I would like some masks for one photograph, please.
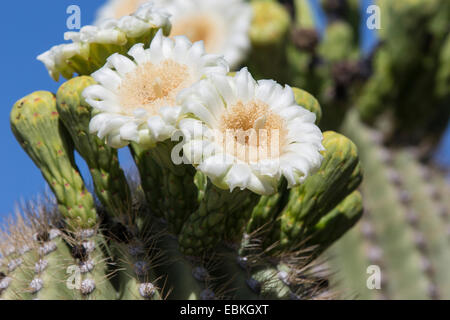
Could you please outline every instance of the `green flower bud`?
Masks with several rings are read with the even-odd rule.
[[[92,228],[96,223],[96,212],[92,195],[88,192],[81,177],[74,161],[73,148],[73,143],[59,119],[54,95],[49,92],[38,91],[19,100],[12,109],[10,117],[11,128],[16,138],[22,147],[32,159],[37,166],[55,194],[59,209],[71,228]]]

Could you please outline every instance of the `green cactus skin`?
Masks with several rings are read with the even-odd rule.
[[[380,290],[370,290],[367,286],[367,267],[372,264],[367,255],[368,250],[373,250],[367,239],[365,239],[361,230],[361,223],[358,223],[351,231],[346,234],[333,246],[327,252],[330,257],[329,262],[330,268],[336,273],[330,278],[331,286],[340,292],[339,297],[343,299],[351,299],[374,300],[384,298]],[[364,221],[368,220],[367,215],[364,215]],[[383,284],[384,280],[383,274],[381,279]]]
[[[287,183],[285,179],[282,179],[279,186],[280,191],[275,194],[271,196],[262,196],[257,204],[253,209],[251,216],[246,228],[246,232],[249,234],[253,232],[261,231],[268,227],[268,224],[272,222],[287,203],[289,192],[286,191]]]
[[[156,246],[163,254],[163,258],[166,263],[156,268],[159,274],[166,274],[167,286],[170,290],[169,299],[182,300],[200,300],[202,291],[208,287],[207,283],[208,279],[201,281],[194,278],[193,274],[195,266],[193,262],[185,257],[180,251],[178,247],[178,243],[176,238],[170,235],[166,235],[157,241]],[[184,283],[184,286],[179,286],[179,283]]]
[[[70,265],[74,265],[74,260],[70,253],[69,249],[62,238],[60,236],[52,241],[56,246],[56,250],[42,256],[38,259],[34,268],[35,275],[34,279],[40,279],[37,281],[42,281],[42,288],[33,294],[31,298],[38,300],[63,300],[72,299],[77,296],[80,297],[78,292],[69,289],[66,284],[67,269]],[[36,271],[40,268],[37,268],[38,264],[42,265],[43,270]]]
[[[422,166],[410,150],[391,150],[381,145],[374,131],[361,123],[355,113],[351,113],[345,124],[345,131],[357,144],[361,154],[361,160],[365,170],[365,176],[361,190],[364,196],[365,208],[368,214],[362,219],[361,225],[351,231],[331,248],[330,253],[336,258],[332,260],[332,264],[337,273],[336,277],[332,282],[339,282],[339,287],[345,288],[359,298],[412,299],[448,299],[448,273],[445,267],[449,258],[448,236],[445,218],[439,213],[448,211],[448,205],[442,202],[437,194],[439,189],[447,190],[445,185],[440,185],[432,176],[424,178]],[[372,264],[380,265],[382,275],[382,283],[381,290],[369,290],[364,286],[368,276],[365,269]],[[360,256],[354,268],[338,254],[352,251],[345,256],[353,256],[352,261],[356,261],[356,255]],[[361,251],[367,250],[369,257],[361,257]],[[374,246],[381,254],[374,252]]]
[[[249,33],[252,48],[248,58],[245,64],[256,78],[272,78],[281,83],[288,82],[285,65],[286,64],[285,49],[289,28],[291,21],[288,11],[280,4],[276,1],[266,1],[254,0],[250,2],[253,9],[253,18]]]
[[[168,223],[171,231],[177,235],[190,214],[196,210],[198,206],[197,197],[197,187],[194,182],[195,169],[191,164],[185,164],[175,165],[171,158],[171,152],[176,142],[172,141],[158,142],[155,147],[148,149],[148,156],[155,160],[158,167],[160,176],[159,178],[162,200],[160,210],[164,212],[164,216]]]
[[[329,21],[337,21],[342,20],[348,22],[352,29],[355,34],[359,39],[360,25],[360,19],[361,21],[360,12],[360,0],[341,0],[337,1],[329,0],[319,0],[322,6]],[[306,1],[302,0],[300,1]]]
[[[125,175],[119,165],[118,159],[117,150],[107,146],[99,139],[96,136],[89,133],[89,124],[92,114],[92,109],[84,100],[82,93],[85,88],[96,83],[91,77],[84,76],[74,78],[68,81],[61,86],[56,94],[57,108],[59,116],[65,127],[68,131],[74,143],[76,151],[83,157],[87,164],[92,175],[95,191],[98,198],[110,214],[114,216],[119,216],[128,211],[127,205],[130,201],[131,195]]]
[[[362,90],[356,101],[357,106],[365,122],[372,124],[379,122],[385,122],[388,115],[389,126],[384,126],[387,139],[406,144],[415,145],[420,144],[425,149],[425,153],[435,146],[446,127],[450,113],[448,106],[449,92],[445,89],[448,82],[445,76],[445,56],[448,57],[448,45],[446,45],[450,23],[450,2],[443,0],[428,1],[424,0],[412,1],[379,1],[382,13],[381,26],[381,34],[382,44],[375,54],[373,65],[374,73]]]
[[[318,255],[328,248],[328,246],[332,244],[350,229],[362,217],[363,209],[362,197],[359,191],[355,191],[349,195],[339,204],[322,218],[319,221],[315,226],[307,230],[306,239],[306,247],[315,247],[314,255]]]
[[[66,219],[66,223],[73,229],[82,228],[90,228],[96,224],[96,212],[92,195],[87,191],[74,161],[73,154],[73,143],[59,120],[59,115],[56,108],[56,100],[53,94],[43,91],[38,91],[23,98],[16,103],[11,111],[10,120],[12,130],[16,138],[22,147],[42,172],[42,174],[57,198],[59,209]]]
[[[118,257],[117,265],[119,269],[117,277],[118,277],[119,287],[118,289],[119,295],[118,299],[123,300],[142,300],[146,299],[155,300],[160,300],[161,296],[158,288],[152,283],[156,283],[156,281],[153,270],[151,270],[151,264],[145,256],[141,256],[130,253],[130,249],[132,245],[114,241],[110,246],[114,253],[114,256]],[[141,285],[145,286],[145,284],[150,285],[152,289],[147,292],[148,296],[144,296],[140,293]]]
[[[104,254],[100,248],[101,236],[95,235],[96,231],[92,229],[77,232],[80,236],[84,233],[94,234],[87,238],[78,236],[74,237],[71,230],[65,230],[66,233],[46,225],[45,217],[35,218],[33,220],[33,226],[23,229],[21,234],[16,230],[10,230],[10,235],[16,239],[28,238],[26,245],[8,258],[8,269],[5,275],[9,280],[8,286],[0,288],[0,298],[6,300],[71,300],[94,299],[115,299],[115,292],[108,279]],[[95,286],[86,291],[87,286],[83,280],[92,279]],[[39,208],[41,214],[46,215],[45,208]],[[21,263],[17,263],[19,259]]]
[[[204,196],[197,210],[191,214],[181,230],[179,240],[181,251],[187,255],[199,255],[203,254],[205,250],[213,249],[219,242],[228,236],[229,240],[235,240],[234,238],[242,234],[245,223],[250,217],[251,209],[257,203],[259,196],[247,190],[240,190],[236,189],[232,191],[220,189],[208,181]]]
[[[450,37],[450,33],[446,39],[442,49],[439,62],[440,64],[436,78],[437,87],[436,90],[436,94],[440,97],[448,97],[450,94]]]
[[[273,267],[262,268],[253,272],[251,278],[262,284],[261,289],[260,295],[266,299],[279,300],[286,300],[290,298],[290,291],[289,287],[280,280],[278,274],[279,273],[277,269]]]
[[[139,172],[142,187],[145,192],[145,196],[150,207],[154,214],[162,218],[163,214],[159,209],[163,207],[162,201],[163,203],[162,189],[155,187],[161,185],[161,176],[159,171],[159,167],[155,160],[151,156],[150,150],[136,143],[132,142],[130,145],[130,151],[132,155]]]
[[[91,261],[95,267],[92,270],[84,274],[83,274],[80,292],[84,295],[85,299],[92,300],[111,300],[116,299],[117,294],[110,280],[110,276],[108,273],[107,256],[102,249],[108,248],[103,236],[96,231],[96,234],[82,241],[81,244],[85,246],[87,245],[84,243],[91,243],[95,244],[93,251],[87,253],[86,261]],[[88,281],[86,280],[95,282],[95,288],[92,292],[86,293],[83,292],[83,282]]]
[[[192,166],[183,164],[175,165],[171,159],[171,151],[176,142],[168,141],[158,142],[155,146],[147,147],[142,146],[132,143],[130,147],[133,157],[140,173],[142,186],[146,192],[147,200],[158,215],[165,218],[169,224],[171,232],[178,234],[191,212],[194,212],[198,206],[198,191],[194,180],[195,170]]]
[[[340,22],[335,22],[329,25],[326,30],[323,41],[320,46],[318,50],[321,55],[330,62],[333,63],[340,61],[344,59],[348,59],[356,55],[356,59],[358,54],[353,45],[355,40],[354,36],[353,31],[349,25],[345,22],[338,21]]]
[[[308,1],[302,0],[294,0],[295,8],[295,24],[300,27],[307,28],[314,28],[316,24],[312,11],[312,8],[310,8]]]
[[[416,145],[420,143],[423,154],[427,156],[439,140],[446,127],[450,113],[448,106],[449,97],[447,69],[448,35],[450,16],[450,4],[444,0],[410,0],[400,1],[378,0],[377,4],[381,9],[380,45],[366,57],[360,51],[358,44],[361,36],[357,24],[360,12],[358,0],[332,1],[324,0],[329,23],[321,40],[313,48],[304,48],[298,45],[298,39],[291,37],[285,47],[289,72],[288,83],[303,88],[318,98],[322,105],[324,117],[321,122],[321,129],[338,131],[350,106],[355,105],[361,114],[364,121],[379,128],[385,135],[387,140],[397,144]],[[298,30],[315,30],[315,21],[307,0],[295,1],[296,15],[293,35]]]
[[[8,286],[1,292],[1,297],[4,299],[18,300],[25,299],[30,299],[30,294],[27,290],[28,286],[30,282],[33,278],[33,273],[32,268],[35,262],[37,261],[35,252],[29,251],[23,255],[13,254],[7,257],[4,262],[7,266],[7,270],[5,273],[10,282]]]
[[[426,243],[426,253],[430,262],[433,267],[433,273],[432,280],[437,286],[437,295],[444,300],[450,298],[450,276],[448,272],[448,266],[450,263],[450,250],[448,247],[448,238],[445,236],[447,231],[441,217],[437,214],[429,214],[439,212],[437,204],[432,197],[427,185],[423,183],[423,179],[420,172],[420,168],[412,155],[406,151],[402,151],[395,155],[394,162],[394,167],[403,178],[402,182],[404,189],[411,196],[411,202],[407,205],[412,210],[417,213],[418,221],[418,229],[421,233]]]
[[[309,93],[304,90],[297,88],[293,87],[292,90],[293,90],[296,102],[298,105],[303,107],[312,112],[316,115],[316,119],[315,124],[319,124],[322,118],[322,110],[320,105],[316,98]]]
[[[385,230],[383,236],[379,238],[379,245],[386,257],[386,270],[385,275],[388,279],[387,284],[388,285],[387,292],[391,294],[393,298],[410,298],[423,299],[427,297],[427,288],[429,285],[429,281],[420,268],[420,254],[414,245],[414,236],[412,231],[405,223],[406,210],[398,200],[399,195],[389,182],[385,166],[381,158],[382,155],[379,149],[370,149],[373,142],[369,140],[363,145],[369,149],[364,149],[361,142],[359,143],[362,157],[362,162],[364,160],[366,176],[370,176],[366,180],[367,184],[363,185],[362,191],[373,196],[366,200],[366,208],[372,208],[372,217],[375,230]],[[369,138],[358,130],[355,134],[359,135],[359,139]],[[380,174],[380,172],[385,172],[385,174]],[[415,278],[415,282],[410,280]],[[355,141],[357,144],[360,140]]]
[[[280,241],[281,247],[287,247],[295,243],[299,243],[295,240],[305,235],[306,229],[315,225],[332,209],[358,186],[362,178],[362,173],[359,164],[358,152],[356,147],[350,140],[343,136],[334,132],[329,131],[324,133],[324,139],[323,144],[326,149],[323,162],[318,172],[310,177],[301,185],[291,190],[290,193],[288,203],[277,220],[277,225],[271,235]]]
[[[324,112],[320,127],[324,130],[337,130],[342,122],[354,96],[359,91],[360,83],[358,76],[360,55],[358,45],[358,35],[349,21],[341,18],[332,20],[327,26],[321,40],[319,34],[316,30],[314,19],[311,15],[311,9],[307,0],[300,0],[295,2],[296,8],[296,22],[292,29],[292,36],[286,47],[286,61],[289,71],[289,83],[302,88],[313,94],[321,103]],[[298,37],[313,37],[314,32],[316,38],[315,42],[311,40],[303,40]],[[348,10],[354,6],[348,6]]]

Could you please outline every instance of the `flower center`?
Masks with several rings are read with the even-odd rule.
[[[196,13],[180,17],[173,21],[172,26],[171,37],[179,35],[186,35],[192,43],[203,39],[205,48],[208,53],[216,53],[220,52],[223,42],[225,29],[221,21],[223,20],[219,17],[215,17],[212,13]]]
[[[129,0],[125,1],[122,1],[118,4],[114,13],[115,19],[119,19],[124,16],[129,15],[135,12],[139,5],[145,2],[145,0]]]
[[[133,72],[126,74],[118,91],[119,100],[121,105],[128,114],[132,114],[134,110],[141,108],[146,110],[151,115],[156,115],[161,107],[168,106],[174,106],[176,103],[176,97],[179,91],[189,86],[194,82],[187,66],[178,63],[169,59],[167,59],[158,64],[148,62],[138,66]]]
[[[280,156],[285,136],[286,135],[285,122],[280,116],[272,112],[267,104],[258,100],[253,100],[246,103],[239,101],[229,109],[222,115],[220,129],[223,138],[222,144],[227,153],[230,153],[241,160],[248,162],[254,162],[265,159],[273,159]]]

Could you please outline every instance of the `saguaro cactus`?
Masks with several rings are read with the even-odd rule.
[[[380,46],[368,57],[359,50],[359,1],[321,1],[329,23],[321,35],[307,0],[298,0],[285,7],[277,1],[199,1],[155,1],[142,6],[133,14],[82,28],[79,32],[64,35],[73,42],[54,47],[39,57],[55,80],[62,76],[68,79],[56,93],[37,91],[19,100],[13,107],[10,120],[14,136],[42,173],[54,194],[54,204],[35,204],[0,234],[0,299],[314,299],[325,298],[337,287],[344,297],[381,298],[446,298],[450,296],[450,279],[445,269],[450,260],[446,226],[449,204],[444,196],[447,186],[433,170],[424,170],[423,162],[448,120],[449,5],[447,0],[378,1],[383,14]],[[119,164],[116,150],[128,145],[138,169],[134,177],[127,179]],[[92,195],[87,189],[73,158],[75,149],[87,163],[94,183]],[[382,272],[381,291],[370,291],[366,285],[367,266],[376,264]],[[324,251],[331,253],[332,280],[316,269]],[[422,135],[428,139],[417,154],[404,147],[417,144]],[[237,71],[242,62],[249,67]],[[188,30],[190,39],[180,35]]]
[[[228,63],[217,56],[206,54],[200,42],[192,43],[183,37],[167,38],[156,27],[165,29],[166,16],[151,5],[145,5],[133,15],[118,21],[118,29],[92,29],[99,36],[85,42],[85,30],[71,36],[82,47],[89,48],[89,54],[80,56],[97,63],[88,68],[74,67],[79,55],[46,57],[47,66],[54,77],[61,73],[70,78],[74,70],[81,75],[62,84],[55,97],[51,92],[36,92],[18,101],[11,112],[11,127],[18,141],[40,170],[54,193],[57,206],[38,205],[24,213],[29,217],[4,233],[1,242],[2,270],[0,274],[0,297],[6,299],[264,299],[320,298],[328,290],[323,276],[311,270],[316,257],[339,238],[360,218],[362,199],[355,189],[362,180],[357,149],[349,139],[335,132],[321,132],[317,125],[323,113],[316,98],[303,90],[280,85],[273,81],[255,81],[246,68],[230,76]],[[229,149],[224,157],[211,158],[211,147],[222,153],[222,140],[211,139],[212,135],[195,133],[195,124],[212,129],[255,130],[259,137],[255,145],[251,138],[236,141],[259,152],[265,148],[260,130],[280,139],[263,159],[246,157]],[[129,144],[141,176],[128,182],[118,162],[116,149]],[[94,182],[94,195],[87,190],[75,164],[73,154],[75,149],[86,162]],[[178,128],[184,139],[180,155],[192,162],[175,163],[172,152],[179,142],[170,140]],[[111,44],[100,36],[116,32],[120,39],[126,19],[131,23],[125,33],[127,41]],[[138,34],[130,29],[151,18],[156,22]],[[198,143],[209,144],[209,149],[198,148]],[[186,79],[179,79],[178,72],[186,72]],[[220,162],[229,157],[236,157],[234,162]],[[128,47],[139,39],[144,43]],[[216,173],[229,165],[223,174]],[[145,75],[157,72],[149,79]]]
[[[339,286],[345,293],[342,297],[398,299],[447,299],[449,292],[449,275],[446,267],[450,258],[450,248],[448,244],[448,222],[447,216],[450,209],[444,195],[448,193],[448,185],[437,169],[430,168],[421,163],[417,157],[418,153],[410,150],[394,149],[384,146],[379,139],[380,135],[377,131],[369,128],[360,122],[357,115],[353,113],[346,123],[346,132],[358,144],[365,173],[365,177],[361,189],[364,195],[364,205],[366,213],[360,223],[329,251],[334,258],[330,262],[338,272],[332,282]],[[366,286],[368,275],[367,269],[371,264],[380,267],[381,287],[373,290]]]

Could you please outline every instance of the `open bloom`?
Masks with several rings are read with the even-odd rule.
[[[152,41],[148,49],[144,49],[143,44],[137,44],[130,49],[128,54],[132,59],[116,53],[109,57],[105,66],[91,75],[99,83],[86,88],[83,95],[88,103],[99,113],[93,117],[90,123],[90,130],[112,147],[120,148],[132,141],[142,144],[151,145],[169,138],[175,129],[176,123],[182,108],[176,104],[177,93],[198,81],[204,76],[215,73],[224,74],[228,73],[228,63],[217,55],[206,54],[202,42],[191,43],[186,37],[180,36],[173,39],[164,37],[160,30]]]
[[[132,13],[141,5],[149,1],[147,0],[109,0],[98,10],[97,15],[96,22],[93,24],[101,24],[105,20],[113,18],[114,19],[119,19],[124,16],[128,15]]]
[[[148,44],[158,30],[162,28],[166,35],[170,32],[171,25],[169,19],[169,14],[164,10],[155,8],[152,3],[147,3],[138,8],[136,12],[130,15],[121,17],[120,19],[110,19],[104,20],[99,26],[85,26],[78,32],[66,32],[64,35],[65,40],[71,40],[72,42],[54,46],[49,50],[38,56],[37,59],[44,63],[50,75],[54,80],[58,81],[60,75],[66,78],[71,78],[75,72],[81,75],[86,75],[91,73],[103,66],[105,62],[105,58],[113,53],[123,49],[127,50],[136,43],[143,42]]]
[[[300,184],[314,171],[319,168],[322,160],[320,151],[324,150],[322,143],[322,133],[315,123],[315,114],[298,105],[295,101],[292,89],[288,86],[283,87],[272,80],[261,80],[256,82],[248,71],[244,68],[233,77],[225,75],[212,75],[179,94],[179,101],[183,106],[185,115],[178,125],[185,134],[184,155],[197,169],[206,174],[214,184],[223,189],[246,188],[258,194],[267,195],[275,193],[280,178],[284,175],[290,187]]]
[[[246,53],[250,46],[249,33],[252,16],[251,6],[243,0],[153,0],[155,6],[162,8],[171,14],[172,31],[170,36],[185,35],[193,42],[203,40],[208,53],[222,54],[232,67],[237,67],[245,57]],[[133,6],[137,6],[143,0],[113,0],[102,8],[99,13],[98,20],[100,22],[107,18],[115,17],[119,17],[131,10]]]

